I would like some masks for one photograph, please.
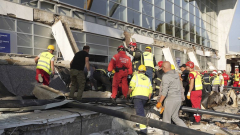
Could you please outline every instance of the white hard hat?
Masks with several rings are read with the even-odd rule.
[[[219,71],[217,72],[221,74],[223,72]]]
[[[217,74],[217,72],[215,71],[213,71],[212,74]]]

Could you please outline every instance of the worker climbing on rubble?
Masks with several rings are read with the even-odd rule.
[[[220,83],[221,81],[216,71],[214,71],[212,72],[213,76],[211,77],[212,85],[212,91],[219,92]]]
[[[212,87],[211,86],[211,77],[209,73],[207,72],[209,71],[204,71],[204,74],[202,78],[203,85],[203,89],[207,91],[207,92],[211,92]]]
[[[105,90],[111,92],[112,86],[110,79],[111,76],[108,76],[108,74],[106,70],[102,69],[99,69],[97,67],[93,73],[93,77],[97,82],[97,90],[103,90],[101,91]]]
[[[228,74],[226,74],[226,70],[223,70],[223,74],[222,75],[224,79],[224,86],[228,86],[228,83],[230,79]]]
[[[179,111],[181,104],[182,100],[181,96],[181,92],[182,86],[179,77],[178,73],[174,70],[172,70],[170,62],[166,61],[164,63],[163,61],[162,67],[164,74],[162,78],[162,89],[160,98],[157,103],[156,108],[160,109],[158,108],[162,107],[162,105],[163,99],[164,101],[164,103],[163,122],[170,123],[171,123],[171,119],[177,126],[187,127],[185,123],[179,118]],[[163,134],[168,134],[170,133],[166,131],[165,130]]]
[[[121,82],[122,86],[122,92],[125,97],[126,98],[127,98],[128,88],[128,84],[127,77],[132,74],[132,65],[130,57],[127,56],[125,50],[124,46],[122,45],[120,45],[117,50],[118,52],[118,54],[115,54],[112,58],[108,66],[108,72],[112,72],[112,70],[115,70],[116,73],[114,75],[112,85],[112,93],[111,98],[114,104],[115,102],[116,104],[116,97],[118,90],[119,85]]]
[[[191,101],[192,105],[192,108],[196,108],[201,109],[202,90],[203,89],[202,84],[202,80],[201,76],[199,72],[194,70],[194,63],[192,61],[188,61],[186,64],[186,66],[190,68],[189,79],[189,88],[187,96],[187,99]],[[199,124],[199,123],[201,119],[201,118],[200,114],[196,113],[194,115],[195,121],[196,123],[194,124]]]
[[[74,96],[75,91],[78,90],[77,96],[77,100],[81,100],[82,99],[82,95],[85,87],[86,79],[84,73],[84,67],[86,66],[88,72],[87,77],[88,79],[91,75],[91,74],[89,62],[89,55],[90,47],[88,46],[84,46],[82,51],[77,52],[74,57],[70,64],[70,68],[71,84],[71,88],[69,98],[73,98]]]
[[[54,57],[53,53],[55,49],[56,48],[52,45],[50,45],[47,47],[48,51],[47,52],[43,52],[38,55],[35,59],[35,63],[37,64],[36,71],[36,79],[39,83],[43,83],[43,85],[45,85],[49,86],[50,76],[50,74],[52,78],[53,77],[55,73],[54,64]]]
[[[222,72],[220,71],[218,71],[218,74],[220,81],[219,91],[222,92],[223,91],[224,83],[224,79],[222,75]]]
[[[147,101],[151,99],[152,91],[152,85],[149,78],[145,75],[146,69],[147,68],[143,65],[140,65],[138,68],[138,73],[133,76],[130,82],[130,84],[128,94],[129,95],[132,97],[133,97],[134,109],[135,107],[136,113],[137,115],[145,117],[144,109],[144,105],[148,102]],[[140,128],[140,130],[143,134],[147,134],[147,129],[146,125],[140,124],[141,125],[137,124],[135,125]]]
[[[239,80],[240,74],[239,73],[239,69],[235,69],[234,79],[232,80],[234,80],[233,85],[233,87],[240,87]]]
[[[148,46],[145,48],[145,52],[143,53],[144,59],[144,64],[146,67],[146,74],[149,78],[151,81],[152,84],[153,75],[154,70],[155,71],[156,62],[154,54],[151,53],[151,48],[152,47]]]
[[[138,68],[139,66],[144,64],[143,61],[144,63],[143,56],[143,52],[137,48],[137,43],[131,42],[130,42],[128,47],[130,50],[128,51],[130,55],[134,56],[133,57],[132,64],[133,75],[136,73],[138,73]]]
[[[164,71],[162,69],[162,65],[163,61],[159,61],[158,64],[158,68],[160,69],[156,70],[154,79],[153,80],[153,92],[155,96],[158,96],[161,83],[163,74],[164,74]]]

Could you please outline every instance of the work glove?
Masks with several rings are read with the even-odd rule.
[[[91,71],[88,71],[87,77],[88,79],[91,75]]]
[[[107,75],[110,79],[111,75],[111,72],[107,72]]]
[[[188,92],[187,97],[188,100],[190,100],[190,92]]]
[[[160,110],[159,113],[162,114],[163,113],[165,108],[163,106],[158,109]]]
[[[158,102],[156,106],[156,107],[158,110],[161,106],[162,108],[162,103]]]

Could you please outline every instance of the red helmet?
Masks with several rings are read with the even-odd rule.
[[[204,72],[200,73],[203,75],[204,75]]]
[[[117,50],[120,51],[124,51],[125,47],[122,45],[120,45]]]
[[[213,70],[213,72],[217,72],[217,70]]]
[[[159,67],[162,67],[163,61],[159,61],[158,64]]]
[[[208,73],[209,72],[205,70],[204,73]]]
[[[191,67],[189,68],[194,68],[194,63],[192,61],[188,61],[186,64],[186,66]]]
[[[133,42],[131,42],[130,41],[129,46],[133,46],[137,47],[137,44]]]

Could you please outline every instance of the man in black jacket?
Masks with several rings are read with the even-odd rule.
[[[143,52],[137,48],[137,44],[133,42],[130,42],[128,47],[130,50],[128,51],[130,55],[134,56],[133,57],[132,64],[133,75],[137,73],[138,73],[138,68],[140,65],[144,65]]]

